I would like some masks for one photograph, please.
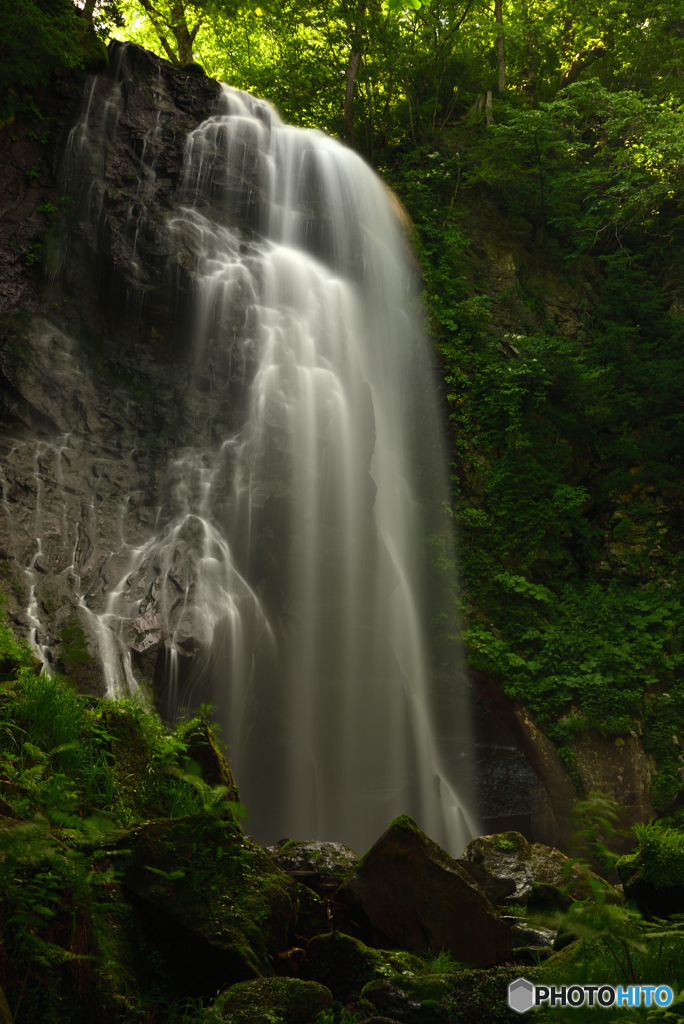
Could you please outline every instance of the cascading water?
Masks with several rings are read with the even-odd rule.
[[[267,103],[224,86],[218,112],[189,134],[178,203],[168,225],[180,251],[195,253],[194,266],[181,268],[195,279],[194,367],[223,364],[237,381],[231,410],[218,409],[213,445],[180,451],[167,469],[154,531],[147,540],[126,549],[122,575],[96,618],[109,692],[134,685],[129,649],[164,639],[168,715],[208,697],[216,702],[232,764],[250,815],[248,829],[262,842],[283,836],[340,840],[363,852],[398,813],[409,812],[430,836],[457,854],[478,830],[467,803],[455,790],[457,762],[468,755],[467,714],[459,683],[437,686],[429,623],[430,598],[425,546],[429,533],[444,532],[445,475],[429,350],[422,332],[409,251],[387,190],[357,155],[322,134],[284,126]],[[86,144],[90,103],[83,122],[72,136],[72,148]]]

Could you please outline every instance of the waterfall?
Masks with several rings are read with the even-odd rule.
[[[212,440],[176,451],[164,476],[154,530],[124,551],[123,573],[97,614],[101,651],[109,693],[136,686],[129,651],[162,648],[166,715],[210,698],[222,723],[222,735],[249,814],[247,829],[264,843],[286,836],[343,841],[363,853],[397,814],[409,812],[430,836],[458,855],[477,829],[461,767],[469,754],[467,711],[458,665],[445,674],[430,635],[434,593],[426,544],[431,533],[449,541],[446,475],[430,349],[425,337],[411,254],[389,192],[358,155],[321,133],[286,126],[266,102],[223,85],[217,112],[189,134],[176,204],[167,224],[176,254],[166,266],[171,289],[183,274],[194,282],[190,372],[205,380]],[[70,155],[86,145],[92,95],[83,122],[72,134]],[[231,381],[230,402],[213,394],[216,367]],[[88,204],[102,216],[96,188],[89,183]],[[159,145],[160,128],[156,133],[143,153]]]

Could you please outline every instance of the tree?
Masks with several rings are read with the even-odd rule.
[[[234,14],[235,9],[232,3],[221,3],[216,0],[151,0],[138,0],[151,24],[168,59],[175,65],[184,66],[194,63],[193,47],[199,32],[208,19]]]

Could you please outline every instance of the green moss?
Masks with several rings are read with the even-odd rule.
[[[517,849],[519,845],[517,838],[517,833],[512,832],[511,832],[497,834],[490,839],[491,845],[501,850],[510,850]]]
[[[60,632],[61,645],[60,657],[67,671],[75,666],[89,663],[91,658],[86,641],[84,631],[77,621],[73,620]]]
[[[641,866],[641,857],[639,853],[632,853],[619,858],[615,865],[618,876],[623,884],[629,881],[637,872]]]
[[[357,939],[334,930],[331,934],[316,936],[310,943],[307,949],[306,977],[312,978],[328,987],[337,1000],[346,1001],[349,996],[359,995],[364,985],[375,978],[382,959],[376,951],[370,949]]]
[[[332,1008],[333,999],[330,990],[315,982],[289,978],[270,978],[235,984],[218,998],[211,1009],[211,1020],[218,1020],[227,1024],[313,1024],[320,1012]]]
[[[178,819],[159,819],[144,826],[137,832],[126,874],[127,885],[150,905],[158,906],[195,933],[206,937],[212,946],[243,965],[242,977],[272,974],[271,955],[287,947],[288,930],[294,925],[297,907],[295,885],[291,878],[276,868],[267,853],[246,835],[235,820],[220,820],[207,812]]]
[[[664,826],[658,822],[637,826],[635,832],[639,845],[638,852],[622,858],[618,863],[618,870],[621,880],[628,881],[636,871],[640,871],[642,880],[658,889],[677,887],[684,889],[684,831]]]

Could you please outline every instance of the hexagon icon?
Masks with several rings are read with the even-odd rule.
[[[525,978],[518,978],[509,984],[508,991],[508,1004],[510,1008],[519,1013],[525,1013],[534,1006],[534,985]]]

